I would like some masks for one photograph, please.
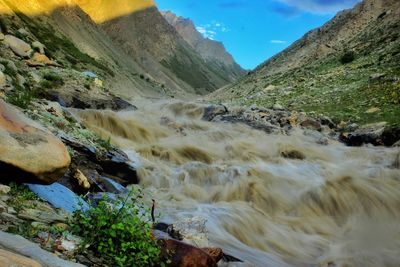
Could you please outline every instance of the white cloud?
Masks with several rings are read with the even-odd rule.
[[[229,30],[223,23],[215,21],[212,21],[212,22],[202,25],[196,27],[197,31],[201,33],[204,37],[209,39],[214,40],[219,33],[228,32]]]
[[[302,10],[313,13],[334,13],[338,11],[343,9],[350,8],[356,4],[358,2],[360,2],[360,0],[300,0],[302,1],[296,0],[277,0],[284,3],[285,3],[290,6]]]
[[[270,40],[270,43],[273,44],[286,44],[287,42],[288,41],[280,40]]]

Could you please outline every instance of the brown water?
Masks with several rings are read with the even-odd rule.
[[[111,136],[113,143],[127,150],[135,150],[140,156],[139,176],[143,187],[156,199],[163,214],[173,219],[201,216],[207,218],[206,225],[211,243],[224,249],[226,253],[230,254],[259,266],[400,266],[400,170],[395,164],[400,149],[373,147],[351,148],[333,141],[327,146],[318,145],[311,137],[305,136],[299,128],[290,135],[268,135],[241,125],[205,122],[201,120],[203,108],[200,104],[162,102],[154,103],[141,102],[138,111],[124,112],[84,111],[79,114],[87,126],[106,137]],[[286,151],[297,151],[304,154],[305,160],[284,159],[280,154]]]

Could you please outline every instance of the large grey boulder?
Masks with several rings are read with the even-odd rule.
[[[4,43],[8,45],[13,52],[17,55],[24,58],[28,58],[32,50],[32,49],[30,45],[24,41],[12,35],[5,35],[4,39]]]

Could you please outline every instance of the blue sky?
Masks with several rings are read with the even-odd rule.
[[[200,32],[205,36],[218,41],[222,41],[227,49],[241,66],[247,69],[251,69],[285,48],[302,36],[308,31],[322,25],[334,16],[337,11],[354,6],[360,0],[155,0],[160,10],[164,11],[168,10],[172,11],[178,15],[192,19]]]

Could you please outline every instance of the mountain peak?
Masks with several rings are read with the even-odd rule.
[[[162,14],[169,24],[173,26],[186,42],[190,44],[203,58],[207,62],[216,66],[228,76],[230,81],[234,81],[245,74],[245,70],[240,67],[235,61],[231,54],[226,51],[225,47],[222,42],[215,41],[205,37],[197,30],[195,25],[191,19],[178,16],[174,13],[170,11],[163,11]]]

